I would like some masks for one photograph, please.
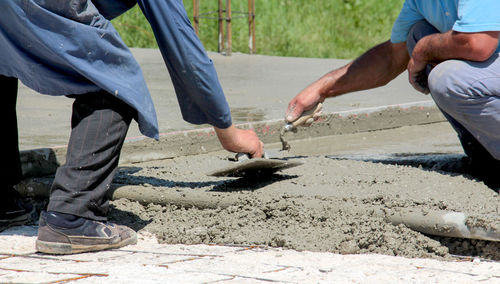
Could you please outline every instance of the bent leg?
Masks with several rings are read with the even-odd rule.
[[[42,211],[40,216],[36,248],[38,252],[53,254],[69,254],[117,248],[137,243],[137,235],[133,230],[125,226],[106,222],[108,207],[107,194],[118,164],[119,155],[131,120],[136,114],[135,110],[119,99],[103,91],[75,96],[75,101],[73,105],[72,129],[66,157],[66,163],[57,170],[51,193],[47,212]]]
[[[2,87],[5,106],[0,114],[0,120],[6,123],[4,139],[5,150],[4,153],[4,157],[7,167],[1,171],[3,186],[10,188],[19,183],[22,179],[22,172],[19,149],[17,116],[16,107],[18,87],[18,80],[15,78],[0,76],[0,86]]]
[[[32,205],[22,202],[21,197],[13,187],[23,179],[22,167],[20,157],[18,139],[18,130],[16,108],[18,86],[18,82],[17,78],[6,77],[0,75],[0,85],[3,91],[4,105],[3,111],[0,112],[0,118],[6,126],[4,129],[4,138],[3,140],[5,148],[3,152],[4,161],[7,166],[1,171],[2,184],[0,189],[2,193],[0,201],[0,232],[10,227],[25,224],[31,220]]]
[[[491,106],[494,113],[496,107],[492,105],[498,104],[496,95],[500,93],[497,91],[490,91],[485,89],[475,91],[487,95],[482,98],[464,95],[457,95],[460,93],[467,93],[466,89],[470,87],[473,89],[472,85],[484,79],[489,80],[491,76],[496,77],[496,70],[500,71],[488,62],[483,64],[471,65],[462,61],[447,61],[440,64],[433,70],[429,65],[426,72],[429,75],[428,82],[432,97],[446,118],[450,123],[457,133],[466,154],[470,157],[475,157],[476,160],[483,161],[492,160],[495,154],[498,160],[500,153],[498,150],[493,150],[494,141],[499,141],[494,137],[484,138],[491,135],[484,133],[480,134],[488,123],[496,123],[486,116],[495,117],[495,115],[486,115],[482,113],[485,105]],[[415,24],[410,31],[407,40],[407,45],[410,56],[415,46],[420,39],[431,34],[439,33],[440,32],[424,20]],[[463,119],[471,113],[474,117],[474,112],[477,117],[481,112],[483,117],[471,122],[469,118]],[[479,70],[490,66],[490,70]],[[486,150],[484,142],[490,144]],[[468,80],[461,76],[469,76]],[[490,62],[495,62],[494,58]]]
[[[500,117],[500,83],[500,61],[498,53],[485,62],[475,62],[456,60],[445,61],[435,67],[430,73],[428,82],[432,97],[438,106],[453,119],[449,120],[457,131],[467,154],[474,160],[475,151],[466,144],[475,143],[466,140],[476,139],[494,159],[500,160]]]
[[[68,146],[65,164],[58,168],[51,191],[49,204],[47,210],[68,214],[99,221],[105,221],[109,205],[106,195],[108,191],[118,164],[120,153],[130,122],[136,113],[134,109],[115,97],[102,91],[95,93],[75,96],[76,98],[73,106],[72,129]]]

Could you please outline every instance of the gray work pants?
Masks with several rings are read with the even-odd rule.
[[[456,131],[466,154],[473,160],[486,161],[493,159],[500,160],[500,55],[496,53],[484,62],[477,62],[462,60],[447,60],[432,68],[428,75],[428,84],[432,98]],[[407,40],[407,44],[410,55],[417,41],[427,35],[439,32],[426,21],[421,21],[413,26]]]
[[[134,109],[119,99],[108,93],[102,91],[99,92],[75,96],[71,123],[72,129],[68,145],[65,164],[58,168],[55,177],[51,190],[50,199],[47,210],[69,214],[100,221],[106,221],[109,205],[108,194],[119,160],[121,149],[131,121],[138,114]]]
[[[21,182],[23,178],[20,157],[18,138],[18,130],[16,106],[18,89],[18,81],[16,78],[1,76],[0,74],[0,85],[2,89],[2,94],[5,106],[0,114],[0,118],[4,123],[4,145],[3,158],[6,166],[0,173],[0,177],[3,182],[3,187],[12,187]]]

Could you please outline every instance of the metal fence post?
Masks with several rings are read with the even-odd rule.
[[[248,18],[248,46],[250,54],[255,54],[256,50],[255,12],[255,0],[248,0],[248,12],[243,12],[239,11],[233,12],[231,5],[231,0],[225,0],[225,8],[223,0],[218,0],[218,7],[217,11],[214,11],[202,13],[199,12],[200,6],[200,0],[193,0],[193,24],[196,34],[199,35],[199,20],[203,18],[208,19],[218,19],[218,53],[224,53],[229,56],[232,52],[232,18]],[[244,14],[237,16],[233,16],[233,14]],[[217,17],[213,16],[217,13]]]

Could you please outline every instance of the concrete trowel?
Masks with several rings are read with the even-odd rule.
[[[290,161],[273,157],[275,158],[270,158],[268,154],[266,153],[263,158],[250,158],[249,154],[242,153],[238,153],[232,161],[231,165],[208,173],[209,176],[224,177],[255,177],[269,175],[282,170],[297,166],[304,164],[299,161]]]
[[[285,138],[286,132],[291,132],[296,133],[299,126],[310,126],[314,120],[314,117],[321,114],[322,110],[322,103],[319,103],[310,110],[303,112],[300,117],[296,120],[292,122],[287,122],[280,132],[280,140],[282,144],[282,151],[288,151],[292,148]]]
[[[282,170],[297,166],[304,164],[299,161],[291,161],[284,159],[282,159],[280,153],[275,153],[271,151],[265,153],[263,158],[251,158],[247,153],[238,153],[232,161],[232,164],[226,167],[208,173],[209,176],[224,177],[251,177],[269,175]],[[289,150],[290,146],[284,138],[286,132],[292,131],[295,132],[298,126],[306,126],[312,123],[314,115],[319,114],[322,108],[322,104],[320,103],[309,111],[303,113],[297,120],[292,123],[286,123],[280,133],[280,139],[282,143],[282,149],[280,152]]]

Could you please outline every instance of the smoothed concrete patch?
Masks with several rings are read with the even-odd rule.
[[[311,138],[315,138],[333,135],[339,135],[388,129],[407,126],[441,122],[446,120],[432,102],[419,102],[397,105],[360,109],[333,113],[325,115],[310,127],[306,128],[300,128],[297,133],[288,133],[286,137],[289,141]],[[129,138],[123,147],[120,160],[120,164],[134,163],[172,158],[182,156],[202,154],[222,150],[213,128],[205,128],[193,130],[179,131],[161,134],[159,141],[143,137]],[[56,168],[64,163],[66,147],[57,147],[22,151],[23,171],[26,177],[33,177],[55,173]],[[284,124],[283,120],[266,121],[241,124],[237,127],[255,130],[261,140],[266,144],[279,143],[279,135],[281,128]]]

